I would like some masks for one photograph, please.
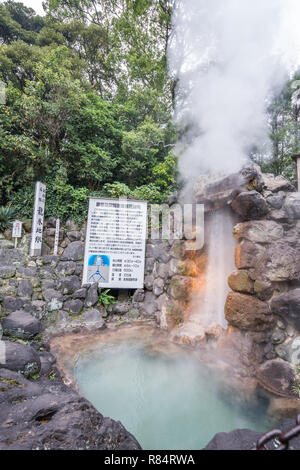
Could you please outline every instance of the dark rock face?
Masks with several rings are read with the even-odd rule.
[[[12,371],[19,372],[25,376],[23,377],[31,377],[39,372],[41,366],[39,357],[37,353],[34,349],[29,346],[18,343],[13,342],[5,341],[5,363],[0,363],[0,368],[7,369]]]
[[[268,205],[263,197],[258,192],[254,190],[254,191],[243,192],[238,195],[233,201],[231,205],[233,210],[240,216],[241,216],[243,220],[258,219],[266,215],[269,211]]]
[[[259,367],[257,371],[257,377],[262,384],[267,390],[272,391],[276,393],[294,396],[293,394],[292,387],[294,383],[295,373],[293,367],[287,362],[281,359],[277,358],[266,362]]]
[[[298,331],[300,328],[300,288],[294,289],[282,295],[273,298],[271,304],[271,308],[274,313],[290,319]]]
[[[8,336],[14,336],[21,339],[31,339],[35,336],[40,333],[41,329],[40,321],[35,318],[27,312],[23,311],[16,311],[12,313],[2,321],[2,326],[4,334]]]
[[[214,437],[205,448],[204,450],[252,450],[255,446],[257,441],[261,435],[260,433],[249,430],[235,430],[228,433],[217,433]]]
[[[58,379],[51,382],[47,380],[41,380],[37,383],[30,382],[18,374],[4,369],[0,369],[0,421],[0,450],[7,450],[129,450],[139,450],[140,446],[134,437],[118,422],[103,417],[88,401],[81,397],[74,391],[68,388]]]
[[[98,291],[98,285],[99,284],[95,283],[91,285],[88,290],[85,302],[85,306],[87,307],[91,307],[97,304],[98,300],[99,300]]]
[[[75,241],[71,243],[70,243],[64,251],[63,255],[61,256],[61,260],[66,261],[79,261],[83,259],[84,251],[84,243],[80,241]]]

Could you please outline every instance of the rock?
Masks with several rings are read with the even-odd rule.
[[[64,309],[72,313],[73,314],[79,314],[83,308],[84,305],[82,301],[78,299],[70,300],[64,303]]]
[[[268,197],[267,198],[267,203],[273,208],[279,210],[281,209],[284,203],[285,199],[286,196],[284,192],[280,192],[276,195],[272,195]]]
[[[0,239],[0,249],[14,249],[14,242],[13,242],[9,240],[4,239]]]
[[[17,268],[17,275],[23,278],[29,279],[34,278],[37,276],[37,268],[35,267],[25,267],[21,266]]]
[[[283,208],[286,212],[289,218],[294,219],[299,219],[300,217],[300,194],[299,192],[297,193],[291,194],[286,198],[285,203]]]
[[[223,327],[220,325],[216,323],[214,323],[205,329],[205,334],[208,340],[219,340],[219,338],[223,335],[225,331]]]
[[[148,273],[152,273],[154,269],[155,263],[155,259],[153,258],[146,258],[145,263],[145,272]]]
[[[84,243],[80,241],[77,241],[70,243],[64,251],[63,255],[61,256],[61,260],[64,261],[79,261],[83,259],[84,253]]]
[[[85,399],[72,390],[68,388],[57,378],[54,382],[47,379],[41,383],[34,383],[24,379],[15,373],[1,369],[0,374],[0,384],[4,384],[5,391],[1,393],[0,401],[6,405],[1,407],[0,416],[0,450],[110,450],[114,451],[121,450],[139,450],[140,446],[133,436],[119,423],[104,417]]]
[[[232,292],[228,294],[225,307],[225,317],[229,324],[243,330],[263,331],[271,327],[273,320],[268,304],[259,300],[252,296]]]
[[[0,278],[5,279],[11,278],[15,276],[16,271],[16,267],[14,266],[0,266]]]
[[[81,237],[81,233],[78,231],[71,231],[67,232],[67,237],[69,238],[70,242],[79,241],[80,241]]]
[[[293,387],[294,383],[295,373],[292,366],[287,362],[283,360],[278,358],[278,359],[271,360],[264,363],[257,369],[257,378],[260,384],[269,391],[276,394],[293,395]]]
[[[69,219],[67,220],[65,225],[67,230],[70,231],[78,231],[79,227],[78,229],[78,224],[73,220],[71,219]]]
[[[55,272],[54,268],[50,265],[46,265],[41,267],[40,266],[39,273],[40,278],[45,279],[54,279],[55,277]]]
[[[74,274],[76,269],[76,263],[73,261],[62,261],[64,262],[59,262],[57,266],[57,270],[61,275],[66,276]]]
[[[90,327],[92,326],[98,329],[102,329],[106,327],[105,321],[104,321],[100,312],[96,309],[92,309],[85,311],[82,315],[82,321]]]
[[[11,312],[22,309],[24,306],[26,302],[26,299],[22,298],[17,298],[9,296],[3,298],[3,310],[6,312]]]
[[[283,241],[279,241],[271,244],[262,254],[253,265],[255,268],[251,276],[254,279],[276,282],[289,281],[299,279],[300,275],[300,251],[297,247],[293,248]]]
[[[300,336],[298,336],[291,342],[290,347],[290,354],[289,356],[291,363],[297,366],[300,366]]]
[[[207,445],[204,450],[252,450],[255,446],[257,441],[261,436],[263,434],[253,431],[244,429],[242,430],[235,430],[228,433],[224,433],[224,432],[216,434],[212,440]]]
[[[295,189],[293,185],[286,179],[282,176],[281,175],[277,176],[275,176],[272,174],[263,174],[262,176],[263,180],[264,188],[273,192],[276,193],[280,191],[294,191]]]
[[[174,276],[171,281],[170,284],[170,293],[173,298],[177,300],[180,300],[184,302],[188,302],[189,301],[192,285],[192,280],[193,279],[182,276]]]
[[[228,281],[229,287],[233,290],[237,292],[245,293],[249,293],[249,294],[253,293],[253,281],[250,279],[247,271],[239,270],[240,271],[236,271],[229,276]]]
[[[276,345],[284,342],[286,338],[286,335],[284,331],[280,329],[275,329],[272,334],[271,339],[272,343]]]
[[[81,288],[77,290],[73,293],[72,297],[75,299],[84,299],[86,298],[87,290],[86,288]]]
[[[63,304],[63,297],[61,293],[53,289],[45,289],[47,290],[43,291],[43,296],[47,303],[47,307],[49,311],[54,311],[59,310],[62,308]]]
[[[21,222],[23,222],[23,226],[24,230],[28,233],[31,233],[32,229],[32,219],[26,219]]]
[[[258,192],[254,190],[254,191],[243,192],[238,195],[233,201],[231,205],[233,210],[245,220],[254,219],[258,219],[266,215],[270,211],[265,200]]]
[[[0,362],[0,367],[2,368],[21,373],[25,377],[31,377],[36,374],[40,371],[40,360],[38,355],[34,349],[29,346],[14,342],[5,341],[5,363]]]
[[[145,297],[145,291],[142,289],[137,289],[134,294],[133,297],[133,302],[137,302],[140,303],[138,302],[143,302]]]
[[[85,302],[85,306],[87,307],[91,307],[97,304],[99,300],[98,289],[98,285],[97,283],[93,283],[89,288],[87,294]]]
[[[291,290],[286,293],[273,298],[271,302],[271,309],[274,314],[284,316],[290,320],[297,330],[300,330],[300,288]]]
[[[293,419],[300,413],[300,399],[296,398],[279,398],[271,397],[270,402],[268,409],[268,414],[274,419],[282,421],[284,419],[290,418]]]
[[[257,280],[254,283],[254,292],[259,299],[263,301],[269,300],[272,296],[274,288],[273,288],[271,283]]]
[[[234,228],[233,232],[236,238],[244,238],[249,240],[255,243],[270,243],[282,239],[284,234],[283,227],[279,224],[273,221],[262,220],[260,221],[252,221],[238,224]]]
[[[245,269],[254,268],[258,262],[262,257],[265,251],[265,248],[257,244],[255,244],[247,240],[243,240],[240,244],[237,245],[235,252],[235,264],[238,269]]]
[[[43,375],[48,375],[52,370],[53,366],[55,363],[55,359],[52,354],[46,351],[43,351],[39,353],[39,355],[41,366],[40,374]]]
[[[62,291],[63,294],[71,294],[80,288],[81,284],[79,279],[76,275],[73,275],[65,277],[59,279],[58,284],[58,289]],[[89,306],[91,305],[86,305]]]
[[[132,306],[131,302],[117,302],[111,305],[111,312],[114,314],[123,315],[127,314],[130,310]]]
[[[41,329],[41,325],[40,321],[35,318],[30,314],[22,310],[13,312],[7,317],[2,321],[2,325],[3,331],[6,336],[11,336],[26,340],[31,339],[35,336],[40,333]]]
[[[153,275],[147,275],[146,277],[145,275],[144,281],[144,285],[147,290],[151,290],[153,289],[154,277]]]
[[[153,258],[160,262],[164,263],[168,263],[171,257],[168,251],[166,244],[163,242],[159,241],[158,243],[154,244],[148,244],[146,248],[146,257],[149,258]]]
[[[31,298],[33,293],[33,289],[32,285],[30,281],[26,279],[20,280],[17,292],[18,296],[22,297]]]
[[[162,294],[164,290],[164,283],[163,279],[159,278],[158,278],[154,281],[153,286],[153,293],[157,296],[158,296]]]
[[[157,304],[155,295],[151,292],[146,292],[143,304],[141,306],[141,312],[145,314],[146,315],[153,315],[156,313],[157,309]]]

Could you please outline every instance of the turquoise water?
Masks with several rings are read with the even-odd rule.
[[[167,357],[149,352],[143,345],[126,344],[107,346],[79,358],[74,371],[81,393],[104,415],[118,420],[137,438],[143,449],[160,450],[191,450],[203,448],[217,432],[226,432],[238,428],[247,428],[264,432],[270,427],[262,403],[251,409],[235,405],[234,397],[229,401],[219,392],[213,377],[202,368],[197,360],[189,355],[180,355],[180,357]]]

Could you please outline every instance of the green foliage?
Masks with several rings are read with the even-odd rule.
[[[0,209],[0,231],[2,232],[11,227],[11,226],[13,222],[16,218],[17,213],[15,208],[13,207],[5,207],[1,206]]]
[[[99,305],[102,305],[107,309],[113,304],[117,302],[117,301],[114,296],[110,295],[109,296],[110,289],[107,289],[103,291],[100,288],[99,290]]]

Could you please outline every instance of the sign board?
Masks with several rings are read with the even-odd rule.
[[[145,249],[147,222],[147,202],[122,199],[108,199],[90,198],[87,227],[83,277],[83,284],[98,282],[100,288],[136,289],[143,287],[144,281]]]
[[[16,219],[13,223],[12,232],[12,238],[20,238],[22,235],[22,222],[17,220]]]
[[[60,220],[58,219],[56,219],[56,227],[55,231],[54,248],[54,252],[53,250],[54,255],[57,255],[58,251],[59,236],[60,226]]]
[[[32,228],[32,233],[30,251],[30,256],[38,256],[41,254],[42,244],[43,224],[44,220],[44,213],[46,190],[46,185],[38,181],[35,188],[35,197],[33,217]]]

